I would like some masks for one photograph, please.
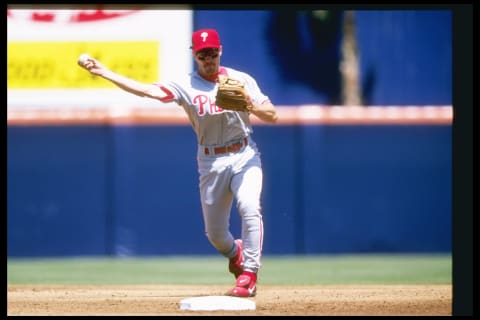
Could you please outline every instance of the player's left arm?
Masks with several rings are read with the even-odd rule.
[[[275,107],[274,106],[269,99],[268,99],[260,103],[255,103],[253,102],[251,103],[250,112],[256,116],[260,119],[266,122],[272,123],[276,122],[278,118]]]
[[[271,123],[276,123],[278,118],[277,113],[275,107],[271,101],[268,96],[264,95],[258,85],[255,79],[249,75],[244,73],[246,82],[249,104],[248,108],[250,113],[253,114],[263,121]]]

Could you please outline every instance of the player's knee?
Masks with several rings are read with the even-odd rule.
[[[258,202],[254,201],[238,201],[237,206],[237,208],[241,216],[252,215],[256,215],[260,214],[260,206]]]

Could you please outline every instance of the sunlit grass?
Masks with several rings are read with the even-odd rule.
[[[220,256],[203,256],[199,257],[181,256],[141,258],[142,257],[120,258],[57,258],[27,259],[9,258],[7,262],[7,276],[8,284],[231,284],[233,277],[228,273],[227,260]],[[433,255],[344,255],[286,256],[272,256],[263,258],[263,265],[259,275],[263,284],[282,285],[343,284],[452,284],[452,264],[450,255]]]

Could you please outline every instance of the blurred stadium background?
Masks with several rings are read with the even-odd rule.
[[[452,249],[452,18],[450,10],[366,10],[350,11],[328,10],[192,10],[188,7],[84,8],[25,8],[7,7],[8,58],[7,169],[7,253],[9,258],[76,257],[127,257],[216,254],[204,235],[197,184],[196,143],[193,132],[179,108],[131,96],[99,79],[93,78],[76,66],[76,58],[83,52],[88,52],[116,70],[143,81],[167,80],[191,71],[193,67],[189,49],[192,29],[217,28],[221,36],[224,50],[221,63],[251,73],[279,109],[280,123],[274,126],[254,122],[254,137],[262,152],[265,173],[263,203],[265,234],[264,257],[279,255],[380,254],[439,254],[449,257]],[[232,230],[239,237],[239,220],[233,207]]]

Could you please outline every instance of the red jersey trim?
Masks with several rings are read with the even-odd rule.
[[[173,101],[175,97],[173,93],[168,89],[165,87],[161,85],[159,85],[159,87],[166,95],[165,97],[161,98],[159,98],[160,101],[165,102],[169,102]]]

